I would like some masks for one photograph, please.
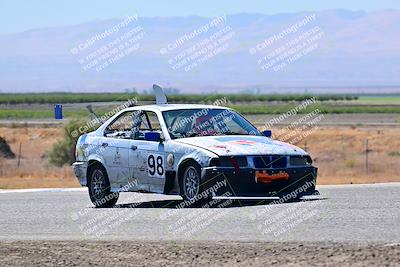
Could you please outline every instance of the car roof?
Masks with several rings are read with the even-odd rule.
[[[184,109],[230,109],[230,108],[219,106],[210,105],[194,104],[157,104],[159,105],[153,104],[155,105],[150,105],[136,106],[125,109],[125,111],[134,110],[150,110],[154,111],[157,110],[163,112],[161,111],[166,111]]]

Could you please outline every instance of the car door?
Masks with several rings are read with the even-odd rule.
[[[159,119],[156,113],[151,111],[145,111],[141,114],[140,123],[135,136],[134,144],[136,149],[131,151],[133,161],[135,162],[133,167],[134,176],[138,178],[141,183],[147,185],[148,191],[152,192],[163,193],[165,182],[165,158],[164,143],[157,141],[149,141],[144,138],[146,132],[153,132],[155,131],[160,132],[162,139],[163,137]]]
[[[111,186],[118,187],[120,188],[126,185],[132,179],[130,169],[130,162],[129,158],[132,142],[133,111],[127,111],[122,113],[108,125],[105,129],[100,149],[103,157],[107,166],[108,174]]]

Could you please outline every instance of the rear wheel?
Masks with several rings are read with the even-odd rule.
[[[88,189],[90,198],[92,202],[96,208],[109,208],[114,206],[118,200],[119,194],[118,192],[110,192],[110,184],[107,173],[104,167],[100,164],[96,164],[90,169],[89,176],[89,182]]]

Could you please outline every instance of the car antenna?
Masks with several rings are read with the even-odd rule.
[[[93,110],[91,105],[87,105],[86,107],[90,114],[94,117],[95,117],[97,123],[101,124],[104,123],[101,119]]]
[[[156,98],[156,104],[159,105],[164,104],[168,104],[167,98],[162,88],[159,86],[155,84],[153,84],[153,90],[155,94]]]

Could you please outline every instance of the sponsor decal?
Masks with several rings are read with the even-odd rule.
[[[239,140],[235,141],[231,141],[230,143],[234,145],[239,145],[252,146],[256,144],[257,143],[253,141],[243,140]]]
[[[119,149],[119,147],[116,148],[116,153],[114,155],[114,159],[113,164],[116,165],[121,165],[121,155]]]
[[[250,136],[249,139],[245,140],[246,139],[239,139],[238,141],[237,137],[216,137],[215,140],[224,143],[228,143],[232,145],[240,145],[251,146],[255,145],[260,142],[262,141],[257,138],[255,141],[252,137],[253,140],[252,141]]]
[[[224,145],[216,145],[208,147],[211,149],[221,150],[225,150],[226,152],[230,152],[230,148],[229,150],[228,147]]]
[[[279,171],[278,173],[272,174],[268,174],[267,171],[256,171],[255,175],[255,179],[256,183],[269,183],[275,180],[288,180],[289,178],[289,174],[283,171]]]

